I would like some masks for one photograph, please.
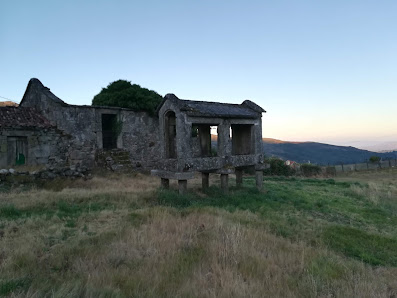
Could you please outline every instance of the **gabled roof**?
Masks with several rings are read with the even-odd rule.
[[[258,118],[258,112],[255,111],[245,106],[236,104],[229,104],[214,102],[193,101],[189,100],[181,100],[181,104],[180,107],[181,111],[185,111],[187,115],[197,117],[210,117],[233,118]]]
[[[36,111],[36,110],[32,108],[20,107],[0,107],[0,128],[48,128],[52,127],[51,123],[43,116]]]
[[[200,101],[186,100],[180,99],[173,94],[167,94],[162,102],[157,109],[157,113],[166,100],[172,100],[179,107],[181,111],[185,112],[188,116],[197,117],[204,117],[235,118],[256,118],[261,117],[261,114],[266,111],[251,101],[247,100],[240,104],[233,104],[214,102]]]
[[[27,96],[31,93],[35,92],[37,95],[42,94],[46,95],[49,98],[55,102],[64,105],[68,105],[50,91],[50,88],[44,86],[41,82],[41,81],[36,78],[31,78],[33,79],[30,79],[27,87],[23,97],[21,101],[20,105],[23,105],[23,103],[26,99]]]

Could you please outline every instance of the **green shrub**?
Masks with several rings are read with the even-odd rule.
[[[372,163],[376,163],[380,161],[382,159],[378,156],[371,156],[369,159],[370,162]]]
[[[302,164],[300,168],[303,176],[308,177],[317,175],[321,173],[321,167],[317,165],[309,164]]]
[[[273,158],[269,158],[265,159],[265,163],[266,163],[270,164],[270,168],[264,170],[264,174],[267,175],[287,176],[290,176],[295,174],[295,170],[292,168],[286,165],[284,161],[280,158],[272,157]]]
[[[162,101],[162,97],[156,92],[140,86],[136,84],[131,84],[131,81],[122,80],[118,80],[111,83],[105,88],[104,88],[96,95],[94,97],[92,101],[92,105],[105,106],[112,106],[117,107],[128,108],[137,111],[145,111],[153,115],[157,107]]]

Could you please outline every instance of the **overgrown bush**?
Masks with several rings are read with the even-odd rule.
[[[311,164],[302,164],[300,168],[303,176],[308,177],[317,175],[321,173],[321,167],[317,165]]]
[[[156,92],[140,86],[136,84],[131,84],[131,81],[122,80],[118,80],[111,83],[105,88],[102,89],[100,93],[95,96],[92,101],[92,105],[105,106],[111,106],[118,107],[127,108],[131,109],[135,111],[145,111],[153,115],[156,109],[162,100],[162,97]]]
[[[274,157],[270,158],[266,158],[264,162],[270,164],[270,168],[264,170],[264,175],[269,175],[286,176],[290,176],[295,174],[295,170],[289,166],[287,166],[283,160],[279,158]]]
[[[380,161],[382,159],[378,156],[371,156],[369,159],[370,162],[372,163],[376,163]]]

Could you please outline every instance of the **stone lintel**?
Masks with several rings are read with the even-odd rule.
[[[189,180],[194,178],[194,172],[176,172],[161,170],[151,170],[151,175],[153,176],[157,176],[161,178],[167,179],[184,180]]]

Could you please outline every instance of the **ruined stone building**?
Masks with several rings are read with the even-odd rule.
[[[69,105],[57,97],[37,79],[31,79],[28,85],[19,107],[0,107],[0,167],[13,166],[17,164],[51,164],[68,165],[80,164],[90,167],[105,161],[100,157],[123,156],[122,160],[112,166],[127,166],[133,169],[153,170],[151,174],[161,176],[163,186],[167,187],[169,179],[178,179],[181,192],[186,188],[186,181],[193,177],[193,172],[201,172],[203,176],[203,187],[207,186],[209,172],[221,173],[223,184],[227,188],[227,175],[235,170],[239,183],[242,169],[255,166],[259,173],[263,160],[261,118],[264,110],[253,102],[246,100],[240,105],[211,102],[183,100],[172,94],[167,94],[157,109],[156,115],[152,116],[145,112],[137,112],[129,109],[110,107]],[[211,130],[217,134],[217,140],[211,139]]]

